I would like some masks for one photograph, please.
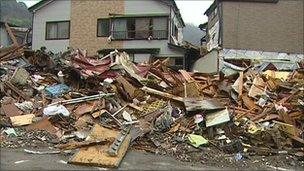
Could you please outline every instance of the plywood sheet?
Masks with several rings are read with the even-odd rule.
[[[130,143],[131,138],[130,133],[126,138],[126,139],[123,143],[116,157],[112,157],[107,154],[107,152],[111,144],[110,143],[105,145],[99,145],[88,147],[81,148],[69,161],[69,163],[74,164],[86,165],[104,167],[112,167],[110,168],[118,167],[120,163],[125,155]],[[100,140],[112,138],[116,138],[118,136],[119,132],[111,129],[105,128],[97,124],[96,124],[87,139],[87,141],[92,140]]]

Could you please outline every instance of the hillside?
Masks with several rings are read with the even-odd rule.
[[[189,42],[195,45],[200,45],[200,40],[205,34],[205,32],[201,31],[198,27],[192,24],[186,23],[186,26],[183,31],[183,38],[184,40]]]
[[[18,2],[15,0],[0,0],[0,21],[3,21],[8,22],[15,25],[26,27],[31,27],[32,19],[32,15],[28,10],[26,4],[22,2]]]

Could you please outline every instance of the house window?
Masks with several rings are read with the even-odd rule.
[[[108,19],[98,19],[97,22],[97,36],[100,37],[108,37],[110,33],[110,20]]]
[[[113,27],[112,34],[114,39],[119,40],[123,39],[121,40],[127,39],[131,40],[133,39],[138,40],[151,38],[152,39],[167,39],[168,37],[168,18],[166,17],[140,17],[138,18],[127,18],[113,19],[112,22]]]
[[[58,22],[46,22],[46,40],[52,40],[65,39],[69,39],[70,35],[70,22],[68,21],[60,21]]]

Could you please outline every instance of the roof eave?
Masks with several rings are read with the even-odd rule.
[[[40,8],[52,1],[54,0],[41,0],[41,1],[28,8],[29,11],[33,13]]]

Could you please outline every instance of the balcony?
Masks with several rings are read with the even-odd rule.
[[[127,31],[111,31],[111,35],[112,35],[114,40],[146,40],[149,38],[152,40],[161,40],[168,39],[168,31],[166,30],[131,30]]]

